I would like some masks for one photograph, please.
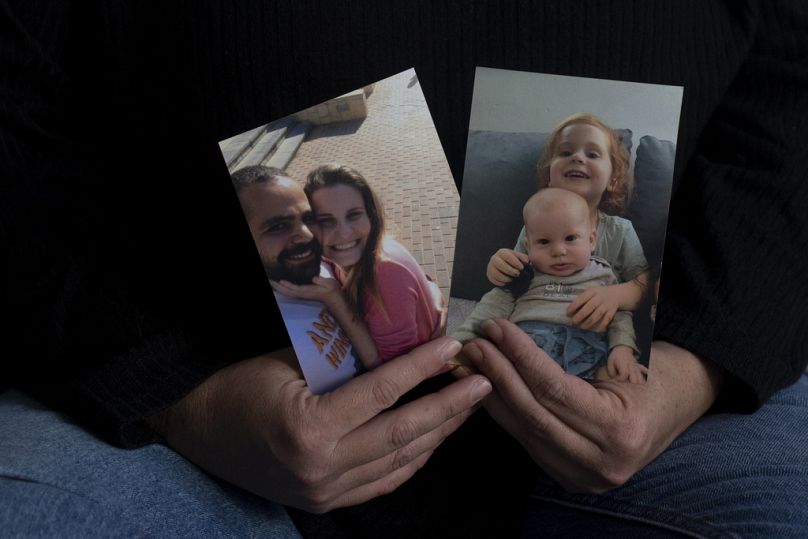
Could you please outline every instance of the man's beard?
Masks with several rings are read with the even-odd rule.
[[[274,281],[279,281],[283,280],[291,282],[298,285],[311,284],[314,277],[320,274],[320,269],[322,248],[316,240],[312,240],[309,244],[297,245],[284,250],[278,256],[276,264],[265,267],[266,272],[269,278]],[[296,264],[289,258],[301,254],[311,250],[314,255],[311,261],[305,264]]]

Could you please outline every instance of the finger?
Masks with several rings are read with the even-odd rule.
[[[594,290],[590,288],[586,290],[574,298],[573,300],[567,308],[566,313],[568,316],[572,316],[584,305],[592,298],[594,294]]]
[[[491,284],[495,286],[502,286],[506,285],[508,281],[502,278],[505,277],[495,269],[489,269],[486,273],[486,277]]]
[[[297,286],[288,281],[274,281],[270,280],[271,285],[273,289],[282,293],[289,295],[293,295],[297,292],[298,288]]]
[[[342,473],[333,484],[334,492],[344,492],[375,481],[391,474],[415,461],[425,453],[431,453],[473,413],[479,406],[467,409],[454,416],[406,445],[392,451],[379,458],[351,468],[346,472]]]
[[[647,370],[642,364],[637,363],[632,371],[634,378],[631,382],[640,384],[645,382],[645,378]]]
[[[498,259],[493,262],[493,269],[495,270],[495,274],[501,274],[505,278],[509,280],[519,275],[521,269],[519,266],[515,267],[503,259]]]
[[[606,321],[607,308],[603,305],[597,305],[590,315],[579,325],[580,329],[587,331],[594,331],[601,332],[606,329],[600,329],[605,319],[607,327],[609,320]]]
[[[442,427],[461,414],[465,414],[492,390],[491,383],[481,375],[473,375],[453,383],[438,392],[424,396],[395,410],[379,415],[343,437],[336,446],[332,453],[337,462],[343,462],[345,467],[349,469],[371,462],[401,450],[420,438],[425,437],[421,444],[427,443],[432,437],[427,434],[436,432],[440,433]]]
[[[402,395],[436,372],[445,365],[447,361],[458,353],[461,347],[459,342],[448,337],[444,337],[426,343],[399,357],[384,363],[373,370],[349,381],[332,392],[321,396],[317,404],[318,421],[329,428],[337,440],[347,433],[352,431],[394,404]]]
[[[640,364],[639,366],[640,372],[642,378],[640,382],[640,383],[644,383],[647,381],[649,373],[648,367],[644,365]]]
[[[608,361],[607,359],[607,372],[610,378],[614,378],[617,374],[617,370],[615,365],[615,361]]]
[[[622,362],[617,365],[617,374],[616,379],[617,381],[626,382],[629,380],[630,374],[631,369],[622,363]]]
[[[282,292],[282,287],[281,283],[278,282],[273,280],[269,280],[271,287],[276,291]]]
[[[503,272],[513,276],[518,276],[527,261],[522,259],[519,255],[522,254],[509,250],[500,250],[500,260],[497,260],[497,267]]]
[[[599,434],[598,422],[609,414],[608,408],[616,403],[609,392],[602,393],[591,384],[575,376],[565,374],[562,368],[545,353],[535,345],[531,339],[513,323],[499,319],[483,323],[482,328],[493,344],[480,341],[481,348],[486,344],[501,353],[525,381],[532,394],[541,406],[551,411],[554,416],[574,430],[585,434],[592,439]],[[475,361],[483,374],[488,376],[497,391],[507,398],[498,381],[492,378],[492,374]]]
[[[314,507],[313,512],[320,513],[341,507],[356,505],[383,495],[391,493],[408,480],[419,470],[424,466],[433,453],[431,451],[421,455],[407,465],[373,482],[358,486],[342,494],[332,501],[320,507]]]
[[[326,289],[337,288],[339,285],[337,280],[332,278],[328,278],[319,276],[315,276],[312,280],[313,284]]]
[[[525,336],[532,347],[532,355],[523,362],[513,357],[518,354],[512,347],[506,352],[497,348],[493,343],[482,339],[476,339],[464,346],[464,353],[470,357],[482,374],[490,379],[496,391],[485,401],[486,408],[496,409],[496,395],[505,407],[500,407],[498,421],[510,423],[511,433],[521,440],[529,440],[537,436],[544,439],[566,440],[568,444],[575,435],[555,413],[545,405],[546,394],[536,380],[545,377],[556,380],[566,376],[561,368],[529,339]],[[586,382],[570,376],[570,378],[589,386]]]
[[[585,330],[584,325],[588,320],[598,306],[595,301],[589,301],[581,306],[577,311],[572,317],[573,323]]]
[[[544,410],[521,373],[516,368],[511,358],[501,352],[491,343],[482,339],[475,339],[464,346],[463,351],[481,373],[488,378],[506,403],[514,412],[528,415],[536,413],[544,413]],[[531,372],[525,373],[530,377]],[[556,368],[561,369],[556,364]]]
[[[596,331],[601,333],[606,331],[609,325],[613,319],[616,311],[617,310],[609,309],[603,316],[600,321],[595,330]]]
[[[519,376],[511,362],[512,357],[506,357],[498,348],[488,341],[478,339],[465,346],[464,351],[469,354],[481,370],[491,381],[495,388],[494,392],[484,400],[484,406],[495,420],[524,446],[541,466],[552,464],[556,467],[563,466],[566,461],[591,461],[599,451],[597,443],[593,442],[592,431],[599,433],[591,424],[586,431],[579,431],[544,404],[543,396],[531,393]],[[560,375],[580,384],[594,391],[591,385],[576,377],[567,375],[548,356],[548,360],[560,371]]]

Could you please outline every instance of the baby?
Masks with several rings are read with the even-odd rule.
[[[580,195],[560,188],[545,188],[533,195],[524,206],[523,213],[526,234],[525,245],[534,274],[524,279],[515,279],[508,289],[496,288],[484,295],[471,314],[452,336],[464,343],[478,336],[479,324],[487,319],[506,318],[515,323],[524,331],[568,373],[587,379],[614,379],[642,383],[647,369],[639,363],[631,312],[617,311],[605,334],[583,330],[573,325],[566,311],[571,301],[588,287],[612,285],[618,281],[608,262],[592,255],[596,240],[596,230],[591,223],[588,205]]]

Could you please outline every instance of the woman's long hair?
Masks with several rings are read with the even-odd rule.
[[[314,193],[321,188],[339,185],[349,186],[360,192],[371,226],[370,233],[360,260],[348,271],[348,281],[346,289],[349,305],[353,311],[364,317],[366,297],[379,298],[375,274],[375,266],[382,253],[382,241],[385,229],[383,207],[366,180],[358,171],[345,165],[337,164],[328,164],[317,167],[308,174],[304,190],[310,202]]]

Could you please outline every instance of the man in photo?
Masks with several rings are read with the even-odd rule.
[[[302,187],[281,170],[258,165],[243,168],[234,172],[231,177],[265,270],[272,284],[279,307],[294,347],[314,393],[323,393],[331,390],[353,377],[375,361],[375,348],[364,324],[350,309],[341,291],[342,273],[338,266],[322,256],[322,249],[311,229],[316,226],[312,210]],[[315,297],[301,297],[299,291],[294,298],[283,292],[291,286],[311,284],[321,289]]]

